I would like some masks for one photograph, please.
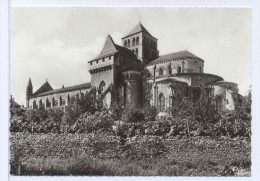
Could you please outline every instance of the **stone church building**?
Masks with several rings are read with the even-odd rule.
[[[41,107],[49,108],[56,107],[65,107],[72,96],[79,96],[93,95],[102,102],[104,106],[109,106],[114,103],[127,107],[142,107],[146,104],[156,106],[161,112],[172,106],[178,95],[189,97],[195,101],[198,100],[203,93],[208,92],[213,99],[216,109],[221,110],[233,110],[237,104],[238,94],[237,84],[224,81],[222,77],[204,72],[204,60],[186,50],[167,54],[161,56],[157,47],[158,43],[158,39],[149,33],[145,27],[139,22],[127,35],[122,38],[122,46],[115,44],[111,36],[108,35],[101,52],[96,58],[88,61],[91,78],[91,82],[83,84],[57,89],[53,89],[47,80],[37,91],[33,92],[33,86],[30,78],[26,91],[26,107],[35,109]]]

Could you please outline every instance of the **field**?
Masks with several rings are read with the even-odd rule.
[[[251,148],[249,139],[242,137],[233,138],[221,137],[183,137],[179,136],[166,138],[154,137],[135,137],[130,140],[122,140],[118,137],[102,134],[39,134],[17,133],[12,133],[10,138],[11,148],[11,174],[19,175],[96,175],[145,176],[152,176],[156,175],[167,176],[219,176],[225,165],[231,168],[236,167],[236,175],[250,175],[251,161]]]

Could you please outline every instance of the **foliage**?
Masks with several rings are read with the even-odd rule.
[[[81,95],[83,96],[77,97],[79,96],[73,97],[71,98],[68,104],[68,105],[65,109],[65,113],[63,117],[62,116],[61,129],[64,132],[71,132],[71,129],[75,124],[80,115],[85,113],[88,112],[92,114],[96,111],[95,104],[95,103],[92,98],[93,97]]]
[[[250,158],[251,152],[250,139],[246,138],[232,138],[221,137],[214,139],[210,137],[196,137],[184,138],[172,137],[165,139],[155,136],[147,138],[145,137],[134,137],[122,145],[117,137],[101,134],[42,134],[20,133],[15,133],[10,137],[11,147],[11,167],[14,171],[18,163],[24,165],[21,174],[48,175],[72,175],[166,175],[180,175],[185,176],[198,175],[202,176],[211,175],[219,175],[222,169],[225,165],[236,166],[240,169],[245,169],[250,170]],[[17,172],[12,172],[12,174],[17,174]]]
[[[143,122],[145,118],[144,114],[140,109],[134,108],[128,108],[130,109],[125,109],[123,113],[123,119],[126,120],[124,121],[128,123],[132,123],[134,124]]]
[[[155,121],[158,113],[157,108],[153,106],[146,106],[146,108],[145,106],[143,110],[145,122],[151,121]]]

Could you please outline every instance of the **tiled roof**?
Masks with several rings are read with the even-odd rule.
[[[67,92],[76,90],[87,89],[91,88],[91,83],[83,83],[85,84],[76,85],[72,86],[59,89],[56,89],[48,91],[38,95],[36,96],[42,96],[50,94],[60,93],[63,92]]]
[[[199,59],[203,61],[202,59],[193,54],[186,50],[182,51],[181,51],[168,54],[164,55],[161,56],[154,60],[149,63],[149,65],[152,64],[154,64],[162,61],[174,59],[189,58],[194,58]]]
[[[116,48],[118,51],[119,52],[124,55],[132,58],[138,58],[136,56],[131,50],[116,44],[115,43]]]
[[[21,105],[20,105],[12,99],[10,99],[10,103],[11,107],[21,107]]]
[[[130,36],[137,33],[142,32],[149,35],[153,37],[141,23],[139,22],[128,34],[124,37],[123,38]]]
[[[114,52],[116,52],[116,49],[115,44],[111,36],[109,35],[108,35],[102,50],[100,55],[103,55],[108,54]]]
[[[132,58],[137,58],[135,54],[130,50],[126,48],[119,45],[115,44],[111,36],[109,35],[108,35],[102,50],[99,56],[98,56],[94,59],[89,61],[93,61],[110,55],[114,55],[115,53],[119,52],[124,55]]]
[[[45,92],[52,90],[53,90],[53,89],[49,83],[48,82],[47,80],[33,95],[38,95]]]

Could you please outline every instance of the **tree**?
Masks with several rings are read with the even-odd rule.
[[[180,125],[186,128],[187,135],[190,136],[190,124],[193,123],[195,111],[194,107],[194,103],[189,99],[180,95],[179,95],[177,99],[173,103],[172,107],[168,109],[168,112],[170,116],[172,124],[173,125],[175,124]]]
[[[215,108],[215,107],[212,103],[212,96],[211,98],[208,94],[204,93],[205,94],[202,94],[199,100],[195,102],[194,103],[194,112],[195,120],[200,124],[201,130],[204,130],[205,126],[209,126],[210,124],[214,124],[218,122],[220,118],[220,115]]]
[[[75,126],[75,124],[80,115],[88,112],[92,114],[96,111],[96,109],[95,102],[91,96],[83,96],[79,97],[75,96],[77,97],[72,97],[69,102],[67,107],[65,109],[65,113],[63,117],[62,116],[61,128],[62,126],[62,131],[68,132],[72,131],[72,126]]]

